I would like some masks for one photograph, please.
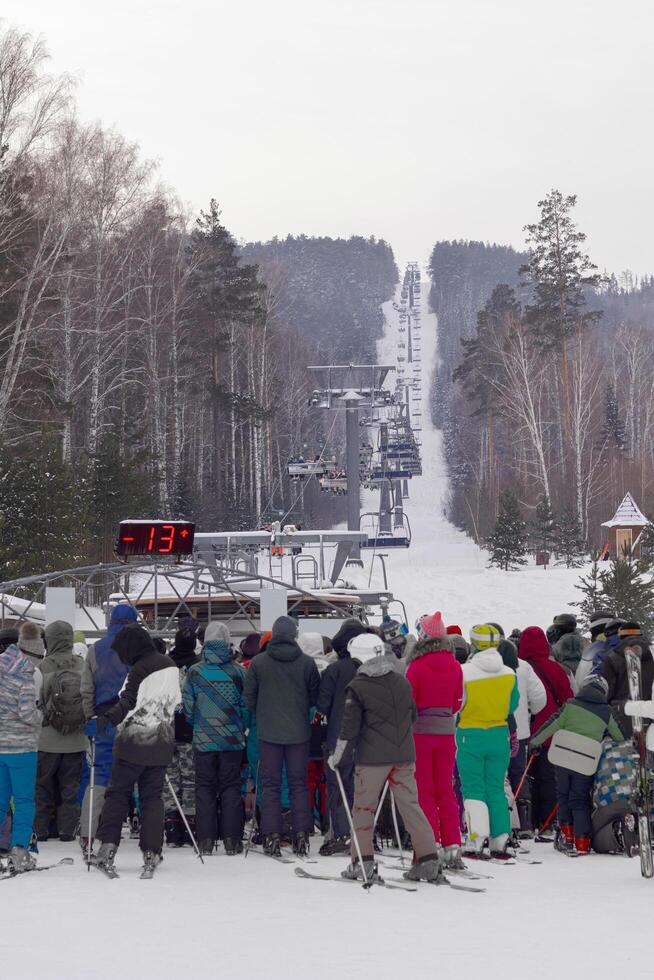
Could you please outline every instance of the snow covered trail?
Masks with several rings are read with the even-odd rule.
[[[515,627],[549,624],[557,613],[571,611],[567,606],[581,596],[574,588],[581,570],[552,567],[546,570],[531,564],[518,571],[505,572],[488,566],[488,554],[448,521],[444,512],[449,490],[447,473],[442,453],[442,434],[432,425],[429,398],[432,373],[438,357],[437,318],[428,308],[429,279],[422,273],[422,406],[422,455],[423,475],[410,481],[406,510],[412,529],[411,548],[390,550],[386,559],[390,589],[406,604],[411,629],[419,615],[441,610],[447,623],[457,623],[466,631],[476,623],[490,620],[501,623],[507,633]],[[391,300],[383,305],[386,327],[383,338],[378,342],[378,363],[396,364],[399,333],[399,314]],[[362,511],[378,510],[379,492],[365,491],[362,500]],[[347,577],[360,585],[368,582],[369,569],[363,574],[348,568]],[[380,562],[374,561],[372,583],[383,588]],[[397,287],[395,302],[399,303],[401,286]]]
[[[140,860],[136,841],[124,840],[117,855],[118,880],[111,881],[94,868],[88,874],[75,844],[42,843],[39,859],[43,864],[71,854],[76,865],[1,882],[3,976],[44,980],[113,980],[130,977],[140,980],[177,980],[181,977],[246,977],[255,980],[305,980],[313,976],[363,980],[427,980],[436,976],[449,980],[544,980],[583,976],[611,980],[626,973],[633,980],[651,976],[650,952],[651,884],[640,877],[638,861],[600,855],[572,861],[545,844],[532,844],[532,852],[544,865],[483,866],[492,876],[485,894],[469,894],[426,885],[411,893],[297,879],[291,865],[281,865],[259,855],[208,858],[203,867],[189,848],[165,851],[165,859],[152,881],[139,881]],[[342,858],[321,858],[310,870],[335,875],[345,866]]]

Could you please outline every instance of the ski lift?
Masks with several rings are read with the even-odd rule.
[[[287,468],[288,474],[292,480],[299,480],[314,476],[321,476],[335,469],[336,465],[336,458],[323,459],[317,456],[314,460],[307,461],[300,457],[297,459],[289,461]]]

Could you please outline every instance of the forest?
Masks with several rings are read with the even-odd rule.
[[[430,264],[432,306],[439,317],[440,363],[432,387],[433,420],[442,428],[451,486],[449,517],[481,543],[487,542],[501,510],[524,522],[534,550],[584,554],[603,541],[602,522],[609,519],[628,490],[646,515],[654,515],[654,394],[648,381],[654,369],[654,280],[625,272],[620,276],[600,274],[587,253],[584,234],[575,221],[576,198],[553,189],[539,204],[539,220],[525,227],[525,252],[479,242],[438,242],[433,249]]]
[[[285,474],[289,457],[321,444],[326,419],[305,409],[314,382],[306,365],[335,357],[366,358],[382,324],[379,305],[391,296],[398,275],[390,246],[374,239],[291,238],[243,246],[224,225],[216,199],[197,215],[188,215],[150,162],[121,133],[77,118],[72,79],[50,75],[44,43],[10,28],[0,29],[0,511],[0,557],[5,579],[31,571],[111,559],[118,520],[132,516],[194,519],[201,529],[251,528],[291,511],[299,496]],[[324,502],[325,513],[334,512],[334,501]]]

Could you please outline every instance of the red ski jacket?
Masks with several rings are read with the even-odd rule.
[[[411,686],[418,712],[418,716],[414,726],[414,734],[443,735],[453,735],[456,727],[456,716],[461,707],[463,695],[463,678],[461,666],[449,650],[441,650],[427,653],[412,660],[408,667],[406,676]]]
[[[550,658],[550,646],[546,636],[542,629],[538,627],[529,627],[520,634],[518,654],[520,658],[530,663],[533,669],[542,682],[547,695],[546,705],[537,715],[532,718],[531,732],[535,733],[565,702],[574,696],[566,671],[560,664]]]

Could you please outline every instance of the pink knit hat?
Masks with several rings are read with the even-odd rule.
[[[440,638],[447,635],[447,630],[442,618],[441,612],[437,611],[431,616],[424,615],[417,621],[416,630],[420,639],[435,638]]]

